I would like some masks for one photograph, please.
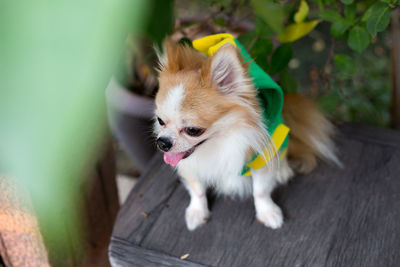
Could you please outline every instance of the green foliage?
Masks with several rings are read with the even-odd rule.
[[[377,33],[383,31],[388,25],[390,21],[391,11],[391,7],[386,3],[380,2],[376,3],[370,7],[369,12],[370,12],[367,19],[366,20],[366,24],[368,31],[372,36],[376,36]]]
[[[371,45],[371,38],[388,28],[392,10],[399,5],[400,0],[364,1],[344,0],[339,1],[327,0],[314,0],[318,6],[317,10],[304,0],[296,2],[282,4],[278,2],[267,0],[250,0],[256,16],[255,29],[241,36],[239,40],[248,48],[251,55],[260,66],[268,73],[277,79],[285,92],[296,92],[299,86],[297,77],[292,75],[288,68],[289,63],[295,55],[292,48],[292,43],[304,36],[318,24],[318,20],[311,21],[316,18],[330,24],[331,35],[340,42],[346,43],[348,48],[359,53],[364,52]],[[319,98],[319,103],[325,112],[330,113],[335,111],[338,117],[344,119],[373,121],[378,124],[385,125],[387,118],[388,105],[387,100],[377,101],[370,101],[370,97],[361,97],[371,95],[378,89],[371,87],[372,83],[363,83],[363,87],[354,85],[351,88],[351,83],[355,82],[354,75],[360,76],[358,67],[361,61],[358,56],[342,48],[340,54],[334,49],[328,57],[327,65],[329,65],[329,56],[334,63],[335,69],[331,75],[324,74],[329,84],[329,89],[325,95]],[[388,95],[388,86],[380,85],[380,95]],[[314,26],[305,29],[302,24],[316,21]],[[271,40],[277,40],[284,44],[277,44]],[[371,77],[365,76],[363,80],[367,80]],[[365,64],[372,67],[374,63]],[[273,42],[277,48],[273,50]],[[363,64],[361,69],[368,67]],[[310,16],[310,21],[304,21]],[[312,10],[311,16],[308,11]],[[350,93],[351,97],[345,95]]]
[[[320,13],[320,17],[325,20],[333,23],[334,22],[338,20],[342,19],[341,15],[336,11],[328,9],[326,9]]]
[[[262,60],[267,60],[267,56],[271,54],[273,50],[273,45],[272,40],[268,39],[261,39],[256,42],[251,49],[250,52],[254,57],[255,55],[254,59],[256,60],[260,57],[262,57]]]
[[[252,43],[253,43],[258,40],[258,36],[256,32],[257,31],[250,31],[246,33],[239,36],[238,39],[240,43],[244,45],[247,49],[248,51],[251,47]],[[254,56],[253,53],[252,55]]]
[[[347,5],[349,5],[353,3],[355,1],[353,0],[341,0],[341,2]]]
[[[355,26],[355,27],[351,29],[349,33],[347,42],[348,42],[349,47],[358,52],[361,52],[369,45],[370,41],[370,37],[366,29],[360,26]]]
[[[349,121],[355,121],[383,126],[387,126],[389,122],[389,114],[388,110],[389,104],[389,94],[390,82],[388,70],[389,58],[376,55],[369,50],[361,54],[357,53],[352,57],[347,57],[353,61],[352,66],[341,66],[343,69],[337,72],[348,72],[347,75],[339,76],[331,82],[332,89],[325,95],[319,98],[319,103],[324,111],[338,119]],[[355,66],[363,66],[363,68],[355,68]],[[353,75],[348,75],[350,72]]]
[[[293,55],[291,44],[286,43],[279,46],[274,52],[271,57],[270,67],[268,70],[269,74],[273,75],[283,71],[286,67],[291,59]]]
[[[345,32],[349,29],[352,24],[351,21],[348,20],[344,18],[340,17],[341,18],[334,22],[333,23],[331,29],[331,33],[334,37],[338,38],[342,37]]]
[[[215,24],[219,26],[224,26],[226,25],[226,21],[225,18],[221,17],[217,18],[214,20],[214,22]]]
[[[282,6],[270,0],[264,1],[266,0],[251,0],[252,5],[256,14],[276,32],[278,33],[282,32],[283,28],[284,10]]]
[[[338,54],[334,56],[334,63],[337,69],[338,70],[337,75],[340,79],[344,79],[349,78],[355,73],[356,67],[354,63],[354,62],[350,56],[343,54]]]
[[[392,11],[400,5],[400,0],[339,0],[309,0],[287,1],[265,0],[208,0],[215,10],[219,10],[213,20],[214,24],[229,32],[233,27],[231,18],[243,13],[247,19],[253,12],[254,29],[240,35],[238,39],[245,47],[258,65],[275,79],[287,93],[303,89],[305,80],[310,84],[313,79],[310,91],[318,101],[324,111],[337,118],[348,120],[356,120],[386,125],[388,121],[388,113],[389,77],[382,73],[388,73],[387,67],[388,61],[387,57],[379,58],[379,49],[383,50],[382,45],[375,45],[388,27]],[[298,42],[308,47],[302,50],[300,55],[296,47]],[[308,71],[305,67],[318,62],[318,66],[312,66]],[[365,53],[370,56],[364,58]],[[330,48],[325,45],[330,44]]]
[[[285,70],[280,73],[280,84],[282,88],[285,93],[293,93],[297,92],[298,85],[295,79],[288,71]]]
[[[330,114],[336,109],[343,100],[342,99],[341,95],[336,92],[331,92],[322,96],[318,99],[318,103],[320,107],[325,113]]]
[[[295,14],[294,17],[294,21],[297,23],[303,22],[306,18],[308,14],[309,10],[309,7],[306,1],[304,0],[302,0],[300,4],[300,6],[298,10]]]
[[[356,13],[357,7],[355,3],[354,3],[350,5],[346,5],[344,9],[344,15],[347,20],[352,21],[352,23],[356,22],[354,21]]]
[[[272,40],[268,39],[261,39],[256,42],[250,50],[250,53],[259,66],[264,69],[268,69],[269,68],[268,61],[268,56],[272,53],[273,49],[273,45]]]
[[[150,18],[144,32],[154,42],[160,45],[166,36],[171,33],[173,29],[174,15],[173,11],[174,5],[174,0],[170,0],[156,1],[152,0],[147,2],[151,7],[149,16]]]

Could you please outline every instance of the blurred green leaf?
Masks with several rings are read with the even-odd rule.
[[[256,59],[259,57],[267,58],[267,56],[271,54],[273,49],[273,44],[272,40],[268,39],[261,39],[256,42],[250,51],[251,56],[255,59]]]
[[[349,47],[358,52],[362,52],[369,45],[370,41],[370,36],[366,29],[360,26],[355,26],[350,30],[347,42],[348,42]]]
[[[258,39],[258,37],[257,33],[253,30],[253,31],[246,32],[245,34],[242,34],[237,38],[240,43],[247,49],[248,49],[251,44]]]
[[[340,1],[346,5],[349,5],[353,3],[355,1],[353,0],[342,0]]]
[[[223,17],[219,17],[219,18],[214,19],[214,24],[218,25],[219,26],[224,26],[226,25],[226,21]]]
[[[322,0],[324,4],[329,5],[334,5],[338,2],[335,0]]]
[[[351,77],[355,72],[356,68],[355,64],[352,58],[347,55],[343,54],[336,54],[334,57],[334,63],[336,67],[338,70],[338,77],[342,79],[346,79]]]
[[[269,67],[270,65],[268,61],[268,58],[260,57],[256,60],[255,60],[256,62],[259,66],[260,67],[266,72],[268,72]]]
[[[256,42],[250,51],[250,53],[252,57],[261,68],[265,71],[267,71],[269,67],[268,60],[268,56],[272,53],[273,47],[273,45],[272,40],[268,39],[261,39]]]
[[[306,35],[316,27],[316,26],[319,22],[319,20],[315,20],[311,21],[296,23],[291,24],[286,27],[285,28],[283,32],[276,37],[280,42],[293,42],[301,38]]]
[[[391,9],[388,5],[382,2],[377,2],[371,6],[367,12],[368,12],[368,17],[366,20],[367,29],[370,34],[374,36],[379,32],[383,31],[388,25],[390,21]]]
[[[286,70],[285,70],[280,73],[280,85],[285,93],[293,93],[297,92],[297,88],[298,86],[296,81],[294,77]]]
[[[356,4],[354,3],[350,5],[346,5],[344,9],[344,13],[346,20],[351,21],[353,22],[356,14]]]
[[[276,3],[271,0],[251,0],[252,5],[255,12],[261,18],[277,33],[278,33],[282,32],[283,26],[284,14],[284,10],[282,6]]]
[[[361,16],[361,21],[364,22],[365,22],[371,17],[373,10],[371,7],[373,6],[370,6],[364,13],[362,17]]]
[[[335,92],[331,92],[333,93],[326,94],[318,98],[318,104],[323,111],[327,114],[329,114],[333,112],[342,102],[342,100],[340,96]]]
[[[275,33],[273,29],[259,17],[257,17],[255,21],[255,31],[258,36],[262,38],[265,38],[270,36],[274,34]]]
[[[147,1],[151,7],[150,13],[149,17],[151,18],[148,23],[146,33],[148,34],[152,41],[160,45],[166,36],[172,32],[174,25],[174,0],[169,0],[157,1],[153,0],[151,1]]]
[[[327,10],[329,9],[325,10],[320,13],[320,17],[324,20],[331,22],[333,22],[332,23],[337,21],[343,19],[339,13],[337,11],[333,10]]]
[[[272,55],[269,70],[269,74],[273,75],[280,72],[285,69],[291,59],[293,54],[292,47],[290,43],[286,43],[281,45],[276,49]]]
[[[334,37],[339,38],[345,33],[352,24],[352,22],[343,18],[341,18],[333,23],[331,27],[331,33]]]
[[[295,13],[294,17],[294,21],[297,23],[303,22],[307,16],[309,11],[309,7],[306,1],[305,0],[301,0],[299,8],[297,12]]]

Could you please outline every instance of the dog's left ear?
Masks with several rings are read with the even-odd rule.
[[[246,77],[246,71],[241,61],[242,60],[238,52],[235,47],[231,44],[225,44],[213,55],[211,59],[210,74],[212,83],[217,84],[217,89],[222,93],[227,95],[231,94],[238,93],[248,81]]]

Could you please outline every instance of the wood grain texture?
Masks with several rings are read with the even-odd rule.
[[[252,200],[233,200],[229,198],[210,196],[210,206],[212,217],[208,223],[193,232],[187,231],[184,220],[185,209],[189,202],[189,197],[174,171],[163,163],[160,154],[155,157],[122,208],[117,218],[109,251],[112,263],[119,261],[120,266],[143,266],[137,264],[149,255],[138,253],[137,248],[164,254],[176,259],[189,252],[191,262],[211,266],[400,266],[400,223],[400,132],[357,125],[346,124],[341,126],[337,143],[340,151],[340,157],[345,165],[344,170],[321,163],[316,171],[308,175],[295,177],[288,185],[280,187],[273,193],[273,198],[283,209],[285,216],[285,223],[281,229],[273,231],[256,222]],[[169,263],[157,264],[150,263],[146,266],[168,266]],[[121,248],[124,252],[121,257]]]
[[[201,267],[205,265],[203,265],[192,262],[189,260],[182,260],[179,258],[173,257],[166,254],[151,250],[146,249],[118,238],[113,238],[112,241],[113,245],[113,249],[110,253],[111,262],[114,267],[119,266],[128,266],[126,265],[143,267],[154,266],[187,267]]]

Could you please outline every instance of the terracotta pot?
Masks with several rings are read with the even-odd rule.
[[[106,95],[108,110],[108,115],[111,128],[114,134],[121,144],[123,148],[127,153],[133,163],[139,170],[143,170],[154,154],[156,150],[155,141],[152,132],[152,127],[154,116],[154,100],[150,98],[137,95],[128,91],[127,89],[122,86],[113,78],[112,78],[106,90]]]

